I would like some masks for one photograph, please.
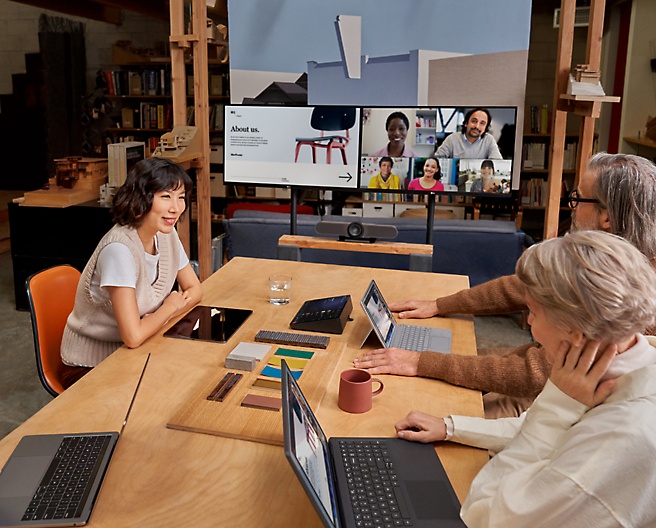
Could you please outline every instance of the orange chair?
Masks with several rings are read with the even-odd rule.
[[[36,357],[37,368],[40,380],[44,387],[51,395],[56,396],[64,391],[66,387],[62,384],[62,372],[67,368],[61,359],[60,350],[62,338],[67,319],[73,308],[77,287],[81,273],[76,269],[68,265],[62,265],[47,269],[32,275],[26,281],[27,294],[31,315]]]

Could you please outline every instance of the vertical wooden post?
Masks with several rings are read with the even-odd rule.
[[[565,141],[567,112],[571,110],[560,98],[560,94],[565,94],[571,65],[575,10],[575,0],[562,0],[560,18],[559,44],[554,102],[555,115],[552,136],[549,170],[548,201],[545,213],[544,238],[552,238],[558,235],[558,227],[564,148]],[[575,106],[575,110],[583,116],[581,121],[576,168],[576,186],[582,173],[586,168],[593,149],[595,120],[599,110],[600,102],[592,102],[582,106]],[[586,60],[590,68],[597,71],[600,69],[605,0],[592,0],[590,7],[590,18],[587,37]]]
[[[560,95],[566,92],[569,75],[571,68],[575,11],[575,0],[562,0],[561,5],[560,17],[559,40],[553,105],[554,113],[549,163],[548,187],[547,202],[545,210],[544,239],[556,237],[558,233],[564,150],[567,121],[567,112],[560,99]]]
[[[184,57],[184,48],[180,46],[178,41],[171,39],[170,44],[171,66],[171,88],[173,111],[173,126],[186,126],[186,77]],[[170,0],[170,32],[172,36],[180,36],[185,33],[184,22],[184,0]],[[178,221],[177,230],[182,243],[188,256],[190,253],[190,227],[191,211],[187,211],[187,213]]]
[[[588,29],[586,52],[586,60],[592,70],[599,71],[601,63],[601,50],[603,30],[605,0],[592,0],[590,8],[590,19]],[[586,170],[588,161],[592,153],[594,142],[594,130],[596,118],[589,116],[582,117],[579,140],[579,150],[577,159],[576,186],[581,174]]]
[[[195,124],[201,139],[201,152],[200,165],[196,173],[196,195],[198,210],[197,224],[198,232],[198,256],[200,276],[201,281],[207,279],[212,273],[211,228],[210,170],[209,163],[209,92],[208,69],[207,20],[207,7],[206,0],[192,0],[193,12],[192,19],[193,31],[198,37],[195,43],[193,51],[195,114]]]
[[[198,209],[197,225],[198,229],[198,255],[200,279],[205,280],[212,272],[210,192],[209,181],[209,98],[207,32],[207,6],[205,0],[192,0],[191,5],[192,34],[185,38],[184,17],[184,0],[170,0],[171,36],[172,87],[174,126],[186,126],[186,74],[184,48],[191,46],[193,59],[194,97],[194,118],[201,145],[201,154],[193,165],[196,169],[196,198]],[[190,213],[178,227],[185,248],[189,253],[189,223]]]

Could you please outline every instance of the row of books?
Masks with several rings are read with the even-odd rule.
[[[154,129],[167,130],[172,128],[173,124],[173,108],[171,104],[158,104],[143,102],[134,107],[124,106],[121,110],[121,127],[125,129]],[[224,105],[220,104],[211,105],[210,111],[209,122],[210,131],[223,131],[223,119]],[[194,126],[194,106],[187,106],[187,125]]]
[[[223,131],[224,109],[224,104],[213,104],[209,110],[209,130],[212,132]],[[195,126],[195,110],[194,106],[187,106],[186,111],[186,122],[188,126]]]
[[[393,202],[399,202],[404,201],[404,197],[402,194],[379,192],[366,192],[362,194],[364,200],[378,201]]]
[[[531,105],[529,109],[530,128],[530,132],[534,134],[550,134],[550,128],[551,115],[547,103],[540,106],[536,105]]]
[[[128,173],[134,164],[145,158],[146,154],[145,149],[145,142],[126,141],[125,142],[113,143],[107,145],[108,157],[108,184],[112,187],[119,187],[124,183]]]
[[[543,169],[547,168],[548,162],[547,158],[548,154],[547,144],[542,142],[535,142],[531,143],[526,143],[523,145],[522,160],[522,169]]]
[[[522,169],[527,170],[544,169],[548,168],[548,157],[549,153],[548,144],[541,142],[534,142],[523,144],[522,163]],[[563,159],[563,169],[568,171],[575,170],[576,166],[576,159],[578,146],[578,142],[570,142],[565,144]]]
[[[121,110],[121,124],[122,128],[158,129],[162,130],[171,129],[173,120],[173,109],[172,104],[158,104],[143,102],[135,107],[123,107]]]
[[[520,205],[537,206],[546,206],[547,192],[548,181],[542,178],[533,178],[529,180],[522,180],[520,184],[519,196],[520,196]]]
[[[162,68],[157,70],[147,69],[137,71],[119,70],[109,70],[105,71],[108,95],[112,95],[125,96],[129,95],[138,96],[154,96],[158,95],[171,96],[171,73],[167,68]]]

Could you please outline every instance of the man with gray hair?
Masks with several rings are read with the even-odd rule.
[[[531,343],[515,349],[480,349],[477,356],[464,356],[431,352],[418,353],[394,348],[374,350],[361,355],[353,361],[356,367],[365,369],[374,374],[387,373],[440,379],[456,385],[487,392],[484,396],[486,417],[517,416],[527,408],[546,383],[550,370],[542,349]],[[572,212],[572,230],[592,229],[606,231],[620,236],[634,244],[656,268],[656,165],[645,158],[626,154],[598,153],[591,158],[586,171],[581,176],[578,189],[572,191],[569,201]],[[409,301],[390,304],[390,308],[399,313],[400,318],[421,318],[462,313],[480,315],[518,312],[527,309],[522,289],[516,275],[503,277],[434,301]],[[646,334],[656,333],[656,328],[644,329]]]

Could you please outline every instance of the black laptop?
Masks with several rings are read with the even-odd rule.
[[[348,527],[362,527],[383,528],[399,526],[430,527],[465,527],[459,515],[460,504],[432,444],[410,442],[396,438],[332,438],[328,441],[285,361],[282,360],[282,400],[285,454],[293,469],[325,527],[329,528]]]
[[[34,527],[56,527],[79,526],[87,524],[98,493],[117,442],[125,427],[150,358],[148,354],[120,432],[110,432],[67,434],[49,434],[24,436],[20,441],[0,473],[0,528],[29,526]]]

